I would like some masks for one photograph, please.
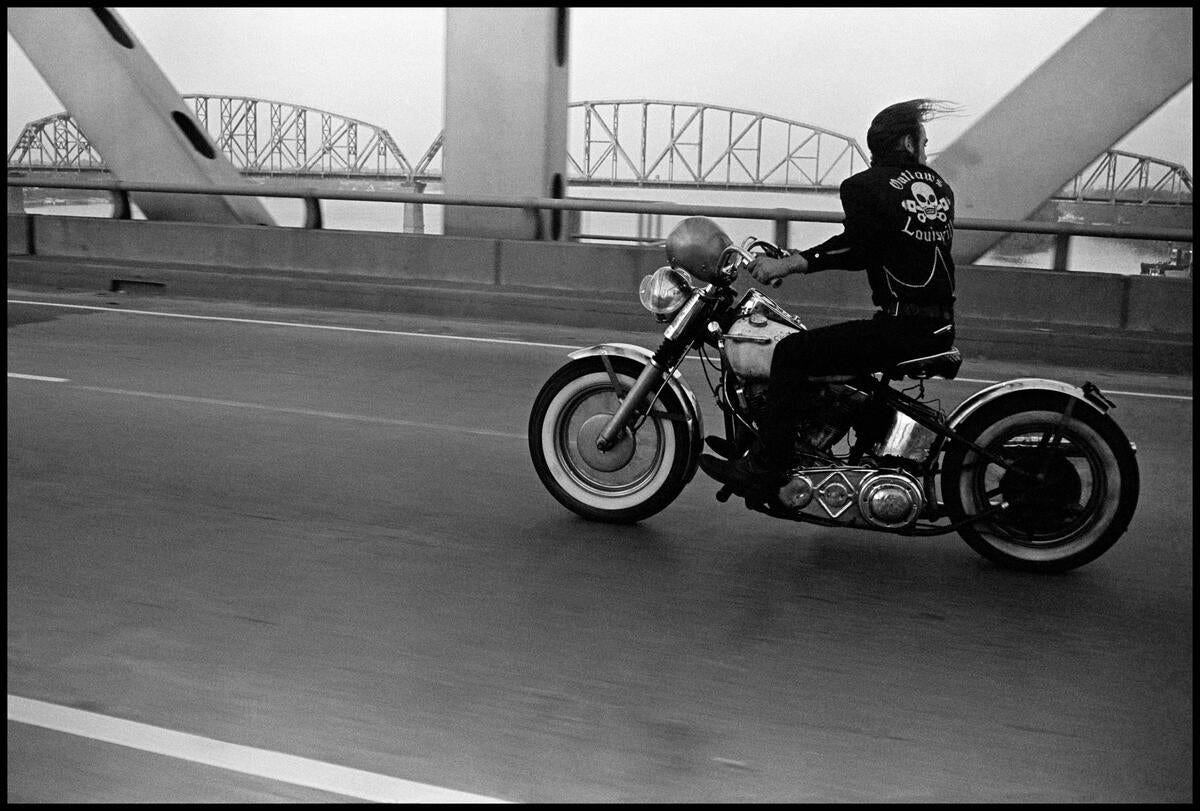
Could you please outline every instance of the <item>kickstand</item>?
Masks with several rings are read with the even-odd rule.
[[[716,494],[716,500],[721,503],[727,502],[733,493],[732,489],[728,485],[724,485]]]

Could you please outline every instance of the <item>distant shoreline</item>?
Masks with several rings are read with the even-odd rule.
[[[70,205],[76,205],[96,203],[109,203],[113,200],[110,195],[86,189],[50,188],[26,187],[24,191],[24,205],[40,207],[45,206]]]

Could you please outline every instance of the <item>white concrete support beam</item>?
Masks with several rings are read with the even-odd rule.
[[[78,125],[79,129],[99,153],[115,178],[123,181],[226,185],[246,182],[195,119],[189,107],[127,25],[111,8],[10,8],[6,9],[8,30]],[[133,194],[133,199],[148,219],[193,221],[228,224],[274,224],[271,217],[256,197],[144,194]]]
[[[1106,9],[935,158],[932,164],[955,189],[957,217],[1019,220],[1027,218],[1100,155],[1115,144],[1192,81],[1193,8],[1165,8],[1124,7]],[[954,255],[959,263],[975,261],[1004,235],[960,230],[955,234]]]
[[[447,9],[443,180],[447,196],[563,197],[566,191],[568,91],[567,8],[496,8],[452,7]],[[444,217],[445,234],[517,239],[562,239],[565,235],[565,217],[547,212],[540,218],[524,210],[476,207],[447,207]]]

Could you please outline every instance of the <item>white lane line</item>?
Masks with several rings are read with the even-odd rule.
[[[63,378],[36,375],[22,374],[10,372],[6,374],[8,378],[12,378],[45,382],[51,382],[58,383],[69,382],[69,379]]]
[[[485,436],[519,439],[523,440],[527,438],[525,434],[520,434],[450,425],[369,416],[299,408],[272,406],[261,404],[201,397],[150,392],[81,385],[76,385],[71,388],[102,393],[183,402],[284,413],[402,427],[413,427]]]
[[[169,313],[88,305],[73,305],[48,302],[9,299],[7,303],[99,311],[110,313],[121,313],[173,318],[237,323],[359,333],[442,339],[485,343],[502,344],[572,350],[579,348],[575,346],[507,339],[471,337],[449,334],[414,332],[379,329],[348,327],[294,322]]]
[[[162,317],[289,327],[335,331],[452,340],[570,350],[580,350],[581,346],[544,343],[511,339],[484,338],[447,334],[346,327],[295,322],[277,321],[158,312],[87,305],[75,305],[52,302],[7,299],[7,303],[99,311],[110,313],[124,313]],[[1123,391],[1105,391],[1105,394],[1175,400],[1192,402],[1192,396]],[[947,382],[990,385],[1001,381],[959,377]],[[703,360],[697,355],[690,355],[690,360]]]
[[[301,757],[230,743],[8,694],[8,721],[26,724],[184,760],[369,801],[397,803],[503,803],[507,801],[355,769]]]
[[[1191,396],[1173,395],[1113,390],[1113,391],[1102,389],[1104,396],[1111,395],[1151,398],[1186,401],[1191,402],[1194,398]]]

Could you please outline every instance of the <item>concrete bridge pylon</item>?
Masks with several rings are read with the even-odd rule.
[[[7,28],[51,89],[70,112],[80,130],[103,157],[108,168],[118,180],[206,185],[234,185],[247,182],[196,121],[182,97],[120,16],[110,8],[64,8],[30,7],[7,9]],[[230,224],[273,224],[273,219],[256,197],[140,193],[133,198],[148,219],[183,220]]]
[[[1021,220],[1029,218],[1090,164],[1192,81],[1193,10],[1189,7],[1171,8],[1107,8],[936,157],[932,164],[955,189],[957,215],[966,218]],[[961,232],[955,235],[954,254],[957,262],[972,263],[988,251],[1003,235],[986,232]]]

